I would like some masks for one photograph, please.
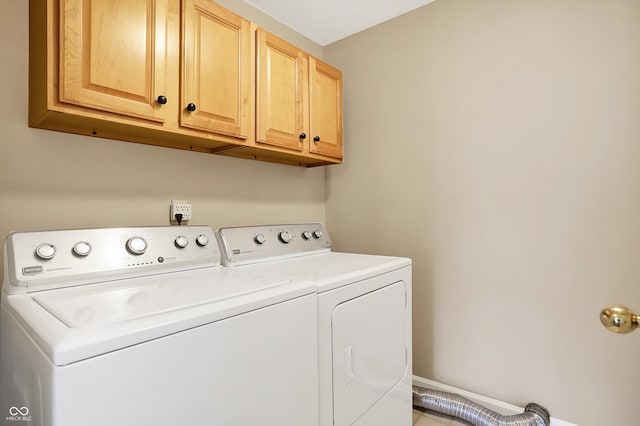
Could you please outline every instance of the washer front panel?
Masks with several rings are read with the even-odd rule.
[[[316,295],[310,294],[139,344],[102,354],[62,367],[54,366],[25,334],[12,333],[3,335],[2,376],[1,408],[6,414],[11,406],[28,407],[33,426],[135,426],[144,425],[163,426],[212,424],[219,425],[312,425],[318,414]],[[3,321],[8,320],[12,329],[21,330],[1,306]]]

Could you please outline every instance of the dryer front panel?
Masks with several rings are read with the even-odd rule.
[[[335,425],[351,425],[382,398],[405,377],[407,366],[407,293],[405,283],[400,281],[377,290],[360,296],[337,305],[332,314],[333,387],[334,397],[334,417]]]

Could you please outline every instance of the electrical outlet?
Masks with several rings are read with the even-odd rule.
[[[171,223],[178,223],[176,219],[176,214],[182,214],[182,218],[181,223],[184,223],[192,219],[192,205],[188,201],[184,200],[172,200],[170,207],[170,219]]]

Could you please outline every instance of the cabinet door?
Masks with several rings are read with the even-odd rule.
[[[187,0],[183,2],[182,19],[183,54],[182,59],[181,125],[185,127],[215,132],[221,134],[246,139],[250,130],[251,106],[251,37],[250,22],[219,6],[208,0]]]
[[[310,146],[310,152],[337,158],[343,158],[342,123],[342,76],[341,72],[325,63],[314,58],[310,58],[310,135],[312,139]]]
[[[165,43],[167,27],[167,2],[148,0],[62,0],[60,12],[60,75],[59,100],[65,103],[162,122],[165,117],[165,109],[157,100],[158,96],[166,96],[166,73],[167,61]]]
[[[304,138],[300,137],[304,130],[304,80],[306,73],[305,66],[307,62],[302,51],[294,46],[263,30],[257,29],[257,101],[256,110],[257,142],[302,151]]]

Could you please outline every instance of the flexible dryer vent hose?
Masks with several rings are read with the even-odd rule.
[[[475,426],[550,426],[550,416],[547,410],[543,407],[535,403],[531,403],[526,406],[524,413],[510,416],[504,416],[494,411],[468,399],[456,394],[438,391],[417,386],[413,386],[413,403],[414,407],[426,409],[463,420]]]

